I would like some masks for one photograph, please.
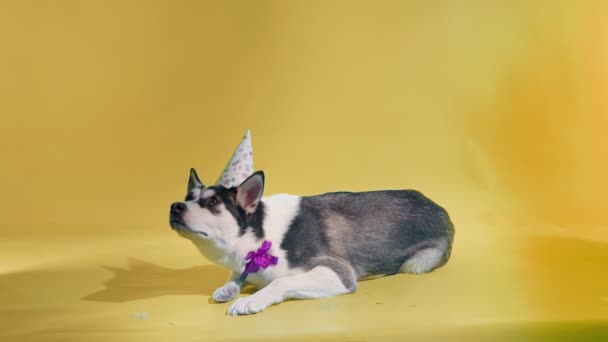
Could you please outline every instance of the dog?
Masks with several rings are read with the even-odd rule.
[[[263,171],[255,172],[237,186],[229,188],[222,186],[204,186],[195,169],[191,169],[185,200],[170,205],[170,227],[181,236],[190,240],[207,259],[229,269],[231,273],[227,283],[214,292],[213,299],[217,302],[227,302],[237,297],[243,284],[241,275],[245,267],[248,252],[256,250],[263,241],[271,241],[270,254],[279,258],[276,265],[247,275],[246,282],[260,289],[250,296],[236,300],[227,311],[228,315],[244,315],[258,313],[287,299],[314,299],[356,292],[358,280],[400,273],[427,273],[446,264],[451,254],[454,232],[454,227],[446,210],[416,190],[397,190],[358,192],[336,192],[313,196],[300,196],[285,194],[262,197],[266,178]]]

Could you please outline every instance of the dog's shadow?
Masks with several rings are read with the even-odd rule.
[[[181,269],[174,269],[156,265],[134,258],[129,258],[126,269],[107,266],[100,266],[114,274],[112,278],[104,282],[105,288],[85,296],[81,299],[88,301],[109,302],[125,302],[171,295],[197,295],[210,296],[215,289],[223,285],[228,277],[228,271],[213,265],[198,266]],[[245,289],[244,293],[250,292]]]

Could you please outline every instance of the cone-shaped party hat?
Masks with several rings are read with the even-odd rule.
[[[221,185],[228,188],[235,187],[239,185],[254,172],[251,138],[250,130],[248,130],[233,155],[230,161],[224,170],[221,176],[217,182],[217,185]]]

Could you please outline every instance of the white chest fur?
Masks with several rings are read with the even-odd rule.
[[[278,264],[248,276],[247,280],[260,288],[266,286],[271,280],[302,272],[297,269],[289,268],[285,251],[280,248],[283,239],[289,227],[299,210],[300,196],[281,194],[263,198],[265,213],[263,223],[264,239],[257,239],[253,233],[249,231],[240,237],[235,236],[225,240],[221,247],[211,241],[194,241],[201,253],[212,262],[222,265],[235,273],[240,274],[244,269],[246,261],[244,259],[248,252],[257,250],[265,239],[273,243],[269,253],[278,257]]]

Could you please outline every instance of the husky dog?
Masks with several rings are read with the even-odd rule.
[[[241,284],[239,278],[246,264],[245,257],[249,251],[256,250],[265,239],[273,243],[269,253],[278,257],[278,264],[247,276],[246,281],[260,289],[255,293],[234,302],[227,312],[231,315],[254,314],[287,299],[312,299],[351,293],[356,290],[358,280],[371,277],[401,273],[426,273],[446,264],[450,256],[454,230],[447,211],[416,190],[398,190],[362,192],[336,192],[314,196],[276,195],[262,198],[265,181],[264,173],[260,171],[253,174],[236,187],[204,186],[195,170],[191,168],[185,201],[173,203],[170,208],[170,226],[180,235],[192,241],[206,258],[229,269],[231,274],[226,284],[215,291],[213,297],[216,302],[228,302],[240,294]]]

